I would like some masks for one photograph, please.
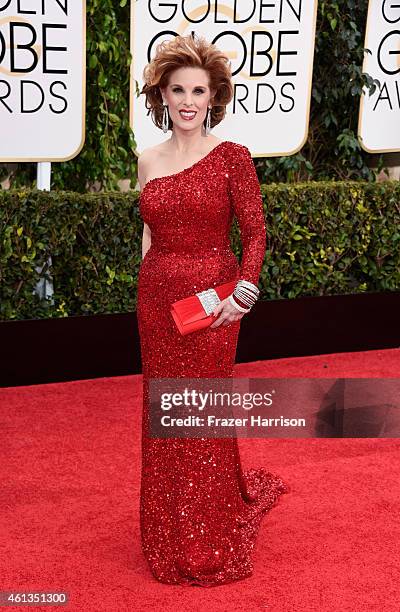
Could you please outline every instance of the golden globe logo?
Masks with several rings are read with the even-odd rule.
[[[377,87],[372,94],[365,87],[360,103],[358,135],[361,146],[365,150],[372,153],[379,153],[400,151],[400,6],[400,2],[396,0],[369,0],[368,12],[364,47],[369,50],[365,55],[362,70],[376,80]]]
[[[75,156],[83,146],[84,137],[85,63],[85,1],[79,0],[0,0],[0,118],[3,136],[0,143],[0,161],[16,161],[65,160]]]
[[[223,123],[215,128],[214,133],[221,138],[229,138],[233,132],[237,140],[250,145],[253,156],[278,156],[295,154],[307,141],[308,131],[317,8],[317,0],[282,0],[275,2],[236,0],[218,0],[210,4],[202,0],[164,2],[160,0],[138,0],[131,3],[131,51],[133,59],[131,69],[130,121],[136,140],[148,146],[159,139],[158,131],[148,119],[143,95],[138,99],[135,93],[140,87],[144,67],[152,58],[158,43],[178,35],[188,35],[192,33],[204,37],[219,48],[231,59],[234,90],[234,98],[228,108]],[[139,81],[139,88],[134,86],[134,81]]]

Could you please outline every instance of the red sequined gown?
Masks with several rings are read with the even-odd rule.
[[[265,252],[266,234],[261,193],[255,168],[248,147],[229,141],[222,141],[204,157],[181,172],[148,180],[140,195],[139,212],[151,231],[151,246],[141,263],[138,281],[137,313],[141,347],[143,379],[142,463],[140,501],[140,517],[142,550],[153,574],[160,582],[187,585],[213,586],[245,578],[253,573],[252,554],[261,518],[289,488],[280,478],[260,468],[242,471],[237,438],[149,438],[149,378],[212,377],[232,377],[240,322],[181,336],[169,311],[172,302],[206,289],[241,277],[257,284]],[[238,219],[242,243],[242,260],[240,266],[230,247],[229,232],[234,213]]]

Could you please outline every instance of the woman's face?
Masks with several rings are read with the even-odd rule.
[[[174,129],[178,128],[187,131],[197,130],[203,123],[207,114],[207,110],[210,99],[215,93],[210,91],[208,84],[208,73],[201,68],[184,67],[176,70],[170,74],[168,87],[162,89],[163,99],[168,106],[169,114],[174,125]],[[185,109],[195,112],[186,117],[180,113]]]

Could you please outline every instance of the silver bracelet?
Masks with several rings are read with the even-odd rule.
[[[244,303],[250,307],[255,303],[256,299],[254,296],[247,293],[240,289],[235,289],[233,293],[238,299],[239,300]]]
[[[253,283],[244,279],[239,279],[237,282],[237,284],[239,284],[249,288],[250,289],[252,289],[255,293],[259,293],[259,290],[257,286]]]
[[[258,298],[260,292],[256,285],[250,282],[243,279],[240,279],[237,283],[233,292],[233,295],[238,298],[239,301],[245,304],[251,308],[254,304]]]
[[[228,297],[228,298],[230,302],[235,308],[241,312],[245,313],[249,312],[251,308],[246,309],[242,307],[236,303],[232,296],[232,294],[231,293]]]

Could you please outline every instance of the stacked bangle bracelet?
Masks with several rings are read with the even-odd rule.
[[[255,284],[240,278],[237,282],[233,293],[229,296],[229,300],[231,304],[241,312],[245,313],[249,312],[251,308],[257,300],[259,296],[259,290]],[[234,298],[236,297],[241,303],[246,304],[247,308],[240,306]]]

